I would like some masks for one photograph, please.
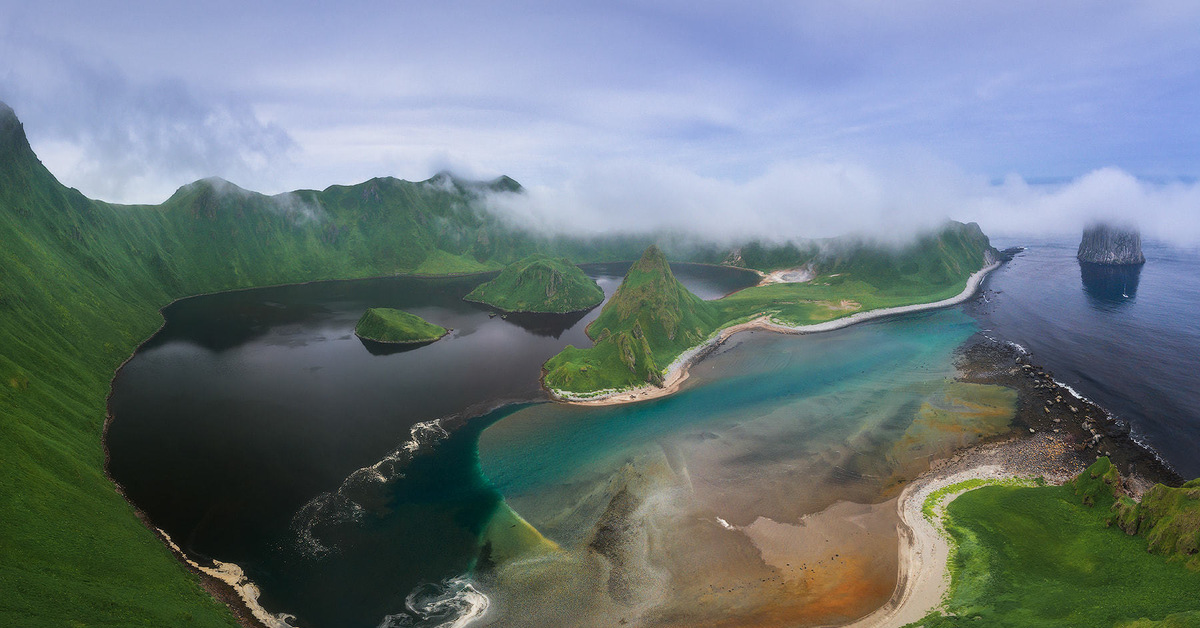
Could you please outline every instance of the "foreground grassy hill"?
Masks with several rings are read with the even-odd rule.
[[[720,329],[763,316],[790,326],[819,323],[874,309],[938,301],[962,293],[971,274],[985,266],[995,252],[977,224],[948,223],[941,231],[923,236],[907,246],[897,247],[853,241],[831,241],[813,252],[783,247],[771,263],[801,259],[818,274],[804,283],[776,283],[747,289],[708,303],[691,294],[675,279],[662,252],[652,245],[625,277],[619,289],[587,331],[595,346],[588,348],[569,346],[545,364],[544,384],[558,395],[570,398],[585,398],[648,384],[662,385],[666,368],[685,351],[707,340]]]
[[[486,304],[505,312],[546,313],[567,313],[588,310],[603,302],[604,293],[598,284],[568,260],[538,254],[530,256],[508,265],[495,279],[480,285],[465,297],[466,300]]]
[[[1200,626],[1200,570],[1188,562],[1192,558],[1186,547],[1175,545],[1180,551],[1166,549],[1155,531],[1156,525],[1134,526],[1134,536],[1113,525],[1115,517],[1124,519],[1134,502],[1127,497],[1116,498],[1114,491],[1121,480],[1107,458],[1101,458],[1074,481],[1061,486],[1024,487],[990,486],[965,493],[947,506],[946,528],[957,546],[950,562],[952,581],[945,613],[938,612],[913,625],[933,628],[953,626],[1074,627],[1171,627]],[[1194,538],[1200,530],[1196,517],[1198,499],[1193,488],[1174,489],[1159,485],[1142,497],[1143,512],[1154,512],[1156,520],[1188,522],[1174,527],[1174,538]]]
[[[354,331],[359,338],[376,342],[395,344],[414,344],[431,342],[439,339],[449,332],[446,328],[428,322],[420,317],[403,311],[390,308],[368,308],[357,323]]]

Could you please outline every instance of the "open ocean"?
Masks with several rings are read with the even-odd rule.
[[[1164,460],[1187,479],[1200,475],[1200,251],[1156,242],[1143,243],[1146,265],[1123,276],[1091,276],[1075,258],[1079,239],[993,238],[993,244],[999,248],[1022,246],[1028,247],[986,279],[984,299],[967,307],[977,318],[984,333],[1018,344],[1031,353],[1034,361],[1052,371],[1054,378],[1094,401],[1130,426],[1134,437],[1156,450]]]

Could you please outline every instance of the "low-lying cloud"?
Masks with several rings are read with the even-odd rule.
[[[503,195],[490,199],[494,209],[526,224],[557,232],[613,233],[647,231],[689,232],[722,242],[761,239],[778,242],[855,233],[886,240],[902,240],[950,219],[978,222],[988,234],[1077,234],[1089,221],[1106,220],[1139,225],[1146,236],[1181,243],[1200,243],[1200,183],[1157,183],[1141,180],[1117,168],[1100,169],[1064,183],[1033,185],[1015,174],[998,183],[934,162],[881,166],[835,161],[805,161],[777,164],[759,176],[743,181],[702,176],[684,169],[642,164],[599,165],[559,186],[533,186],[523,195]]]

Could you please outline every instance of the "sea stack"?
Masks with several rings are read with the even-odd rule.
[[[1115,226],[1103,223],[1096,223],[1085,228],[1077,255],[1078,260],[1082,262],[1107,265],[1140,265],[1146,262],[1142,251],[1140,234],[1137,229],[1131,226]]]

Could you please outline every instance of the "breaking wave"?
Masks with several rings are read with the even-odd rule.
[[[378,511],[387,505],[389,487],[395,482],[404,478],[406,468],[418,451],[432,446],[449,436],[440,419],[414,424],[410,431],[410,439],[375,464],[358,469],[347,477],[335,492],[321,494],[306,503],[293,517],[290,528],[299,553],[310,558],[321,558],[338,551],[338,542],[344,524],[359,521],[364,513]]]
[[[379,628],[407,628],[421,626],[427,626],[431,628],[464,628],[485,615],[490,607],[490,600],[465,577],[457,577],[436,584],[430,583],[422,585],[410,592],[406,599],[406,612],[386,616],[379,624]]]

